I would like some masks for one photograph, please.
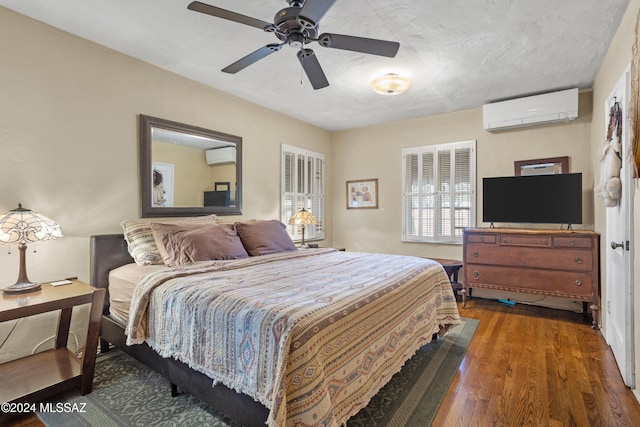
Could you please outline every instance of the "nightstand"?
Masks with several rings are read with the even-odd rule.
[[[80,281],[75,280],[70,284],[55,287],[48,283],[43,283],[41,290],[30,293],[0,296],[0,322],[11,320],[51,311],[60,310],[55,346],[53,349],[12,361],[0,365],[0,376],[2,383],[0,390],[0,402],[23,402],[34,403],[57,394],[70,388],[79,387],[82,395],[90,393],[92,389],[101,317],[106,290],[94,288]],[[85,348],[81,360],[67,348],[67,343],[73,307],[87,303],[91,305]]]
[[[458,280],[459,271],[463,266],[463,262],[458,260],[437,258],[429,258],[435,261],[442,265],[446,273],[449,278],[454,294],[458,291],[461,291],[463,306],[463,308],[466,304],[466,291],[463,285]]]

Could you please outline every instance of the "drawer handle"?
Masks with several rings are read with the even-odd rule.
[[[576,244],[574,240],[571,240],[569,244],[571,245],[569,246],[575,246]]]
[[[582,286],[582,281],[580,280],[575,280],[575,284],[578,286]]]
[[[473,274],[474,279],[478,279],[479,277],[479,273],[478,271],[474,271]]]
[[[479,253],[477,251],[473,253],[474,258],[475,257],[479,257]]]
[[[577,264],[581,264],[582,263],[582,259],[581,257],[577,257],[576,256],[575,261]]]
[[[480,242],[484,242],[484,237],[480,237],[479,241],[480,239]]]

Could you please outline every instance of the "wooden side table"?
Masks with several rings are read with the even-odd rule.
[[[458,260],[437,258],[429,258],[441,264],[448,276],[455,296],[455,291],[460,291],[462,298],[462,307],[464,308],[466,304],[466,296],[467,292],[462,283],[458,282],[459,271],[463,266],[463,262]]]
[[[59,318],[55,345],[53,349],[2,364],[0,364],[0,376],[2,383],[0,390],[0,402],[19,402],[34,403],[57,394],[70,388],[79,387],[82,395],[90,393],[92,389],[97,349],[105,290],[94,288],[80,281],[75,280],[70,284],[55,287],[48,283],[43,283],[41,290],[30,293],[0,296],[0,322],[16,319],[50,311],[61,310]],[[89,321],[85,346],[82,358],[78,359],[67,347],[68,336],[73,307],[87,303],[91,304]]]

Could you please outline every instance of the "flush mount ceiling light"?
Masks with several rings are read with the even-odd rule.
[[[374,91],[380,94],[387,95],[395,95],[403,93],[409,88],[411,83],[409,79],[394,73],[388,73],[373,80],[371,84]]]

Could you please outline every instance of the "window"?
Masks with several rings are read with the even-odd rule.
[[[305,229],[305,240],[319,240],[324,239],[324,157],[325,155],[282,144],[281,185],[281,221],[287,225],[287,231],[293,240],[300,240],[302,236],[302,230],[301,226],[288,225],[289,218],[303,208],[313,213],[318,219],[319,225],[307,225]]]
[[[475,226],[476,209],[475,158],[475,141],[460,142],[402,149],[403,172],[402,184],[403,188],[403,223],[402,240],[443,243],[462,243],[463,228]]]

